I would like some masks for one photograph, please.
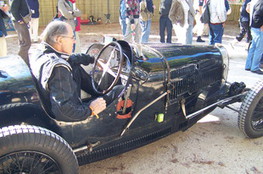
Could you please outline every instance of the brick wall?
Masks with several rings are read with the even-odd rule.
[[[97,19],[98,17],[102,18],[103,22],[107,21],[106,20],[105,14],[107,14],[109,8],[109,13],[111,14],[110,18],[111,22],[118,22],[119,12],[119,0],[77,0],[77,6],[82,12],[83,13],[82,18],[86,18],[86,19],[91,15],[92,15]],[[44,26],[48,24],[53,18],[56,14],[55,9],[57,2],[57,0],[39,0],[40,4],[40,26]],[[237,22],[239,18],[239,15],[240,3],[235,3],[241,0],[231,0],[231,2],[236,2],[232,4],[231,3],[232,10],[232,14],[228,16],[228,20]],[[156,8],[153,19],[153,21],[157,21],[159,20],[159,16],[158,11],[160,0],[153,0],[154,4],[155,4]],[[109,6],[108,7],[107,2],[109,2]]]

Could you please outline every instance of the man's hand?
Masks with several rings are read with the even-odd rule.
[[[263,25],[260,27],[261,31],[263,31]]]
[[[95,61],[94,57],[86,54],[81,53],[79,54],[73,54],[69,57],[68,62],[71,65],[78,65],[82,64],[85,65],[89,65],[90,63],[94,63],[94,59]]]
[[[89,107],[90,107],[93,112],[93,114],[98,114],[103,111],[106,107],[106,101],[101,97],[99,98],[98,98],[91,102]]]
[[[135,24],[131,24],[131,29],[133,32],[136,28],[136,25]]]

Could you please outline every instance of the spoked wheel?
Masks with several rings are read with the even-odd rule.
[[[92,78],[92,84],[95,91],[99,94],[104,94],[108,92],[116,85],[119,80],[120,75],[122,70],[124,58],[123,60],[123,53],[122,48],[119,43],[115,42],[111,42],[111,43],[107,45],[102,49],[97,58],[94,65],[91,76]]]
[[[238,119],[238,123],[239,127],[247,137],[254,138],[260,137],[263,136],[263,80],[261,80],[257,82],[257,83],[247,94],[241,106],[239,115]]]
[[[33,151],[19,151],[21,152],[16,152],[8,154],[0,158],[0,164],[1,162],[0,171],[1,173],[10,174],[39,174],[43,173],[56,174],[63,174],[61,169],[60,168],[58,163],[48,155],[39,152]]]
[[[66,173],[77,174],[78,172],[78,165],[77,160],[69,145],[59,136],[53,132],[46,129],[34,126],[25,126],[15,125],[17,126],[12,126],[1,128],[0,131],[0,173],[9,174],[62,174]]]

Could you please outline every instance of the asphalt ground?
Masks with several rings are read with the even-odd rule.
[[[218,108],[205,117],[192,127],[184,132],[178,132],[160,140],[145,146],[117,156],[93,163],[85,165],[80,167],[80,174],[150,174],[154,173],[159,174],[238,174],[263,174],[263,138],[252,139],[246,138],[238,128],[237,121],[238,117],[238,113],[226,108],[222,109]],[[245,82],[248,87],[252,87],[258,80],[263,78],[263,76],[252,73],[244,70],[245,62],[247,54],[247,44],[244,38],[241,42],[231,45],[239,31],[238,24],[227,24],[225,27],[225,33],[223,39],[223,44],[227,50],[230,57],[230,68],[228,78],[228,82]],[[121,32],[118,22],[111,24],[89,25],[82,26],[82,30],[79,32],[81,43],[81,51],[84,53],[93,42],[103,42],[103,36],[113,36],[121,40]],[[8,50],[8,54],[17,54],[18,50],[18,44],[15,32],[10,32],[7,38]],[[159,42],[158,23],[153,23],[150,42]],[[240,102],[230,106],[239,110]],[[30,52],[34,51],[38,44],[33,43]],[[208,44],[208,37],[202,37],[206,42],[201,44]],[[173,42],[176,42],[176,36],[173,36]],[[195,42],[196,38],[195,36],[193,44],[200,44]],[[40,32],[44,29],[40,27]]]

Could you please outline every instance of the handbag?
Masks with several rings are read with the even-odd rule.
[[[31,17],[32,13],[30,11],[29,14],[28,14],[24,16],[21,15],[23,22],[27,24],[31,21]]]
[[[203,12],[200,18],[201,22],[205,24],[210,23],[210,11],[209,10],[210,0],[208,0],[206,4],[205,4],[203,8]]]

